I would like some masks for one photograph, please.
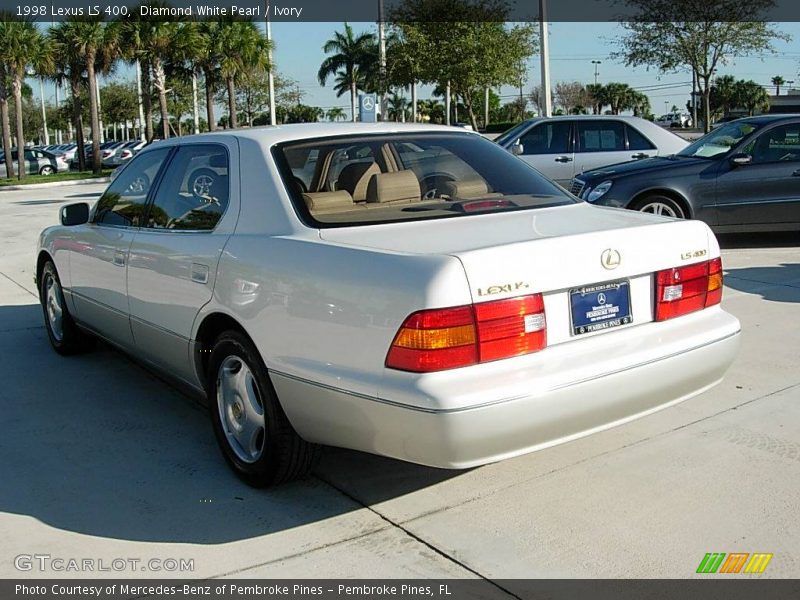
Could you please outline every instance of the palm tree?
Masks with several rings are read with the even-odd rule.
[[[196,24],[197,41],[189,50],[188,59],[195,69],[203,73],[206,102],[207,122],[210,131],[215,131],[217,122],[214,112],[214,96],[219,83],[219,66],[221,59],[221,55],[218,32],[220,26],[218,22],[210,21],[203,21]]]
[[[772,77],[771,82],[776,88],[776,96],[780,96],[780,87],[785,84],[785,81],[783,77],[778,75],[779,76],[776,76]]]
[[[388,105],[388,111],[387,109],[389,119],[405,122],[406,117],[410,104],[406,98],[395,93],[389,98]]]
[[[8,80],[8,70],[4,61],[0,60],[0,120],[2,123],[2,140],[4,155],[8,178],[14,178],[15,172],[11,150],[11,140],[8,103],[7,91],[9,87]],[[0,57],[6,56],[6,49],[12,41],[12,37],[10,33],[9,21],[3,19],[0,23]]]
[[[35,67],[41,72],[46,72],[50,70],[52,65],[52,57],[50,53],[50,47],[46,39],[31,21],[3,21],[1,35],[3,42],[3,51],[2,60],[5,64],[5,72],[12,78],[12,88],[15,104],[18,169],[17,175],[20,179],[25,176],[24,157],[25,140],[23,127],[22,90],[28,67]]]
[[[753,80],[747,81],[741,80],[736,83],[736,95],[738,103],[748,110],[748,115],[752,116],[756,110],[765,111],[769,109],[769,97],[767,91],[760,85]]]
[[[51,28],[48,34],[52,46],[55,63],[56,77],[60,72],[65,79],[69,79],[71,94],[72,124],[76,132],[76,144],[81,151],[75,153],[79,163],[79,170],[83,171],[86,167],[85,161],[83,128],[82,113],[82,97],[84,62],[73,43],[76,35],[74,22],[65,21]]]
[[[340,107],[333,107],[327,111],[326,115],[329,121],[335,121],[342,120],[346,118],[346,114],[344,110]]]
[[[97,93],[97,76],[98,66],[101,70],[113,63],[113,57],[117,55],[119,30],[116,24],[106,25],[103,21],[96,18],[81,18],[74,20],[68,31],[71,35],[68,41],[73,45],[75,51],[85,64],[87,75],[92,137],[92,164],[94,173],[99,175],[102,167],[100,156],[100,120]]]
[[[322,50],[327,54],[332,54],[323,61],[318,72],[319,83],[324,87],[329,77],[342,71],[343,79],[349,87],[351,99],[351,121],[356,122],[356,95],[359,82],[358,77],[359,69],[366,71],[375,58],[372,52],[375,46],[375,36],[371,33],[363,33],[356,36],[348,23],[344,23],[344,32],[335,32],[332,38],[325,42]]]
[[[237,81],[248,73],[256,71],[265,70],[269,67],[268,58],[269,43],[261,34],[253,22],[240,20],[222,21],[219,30],[219,43],[221,54],[220,67],[219,71],[226,84],[229,108],[229,127],[234,128],[238,127],[236,106],[235,87]]]

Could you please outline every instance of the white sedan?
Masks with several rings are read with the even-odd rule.
[[[149,147],[133,158],[91,209],[85,202],[61,208],[61,225],[45,229],[39,240],[36,273],[48,335],[54,348],[63,355],[86,350],[98,336],[206,397],[215,433],[226,460],[241,477],[253,485],[269,485],[300,476],[312,467],[322,445],[340,446],[439,467],[466,468],[519,455],[612,427],[690,398],[719,382],[737,354],[740,323],[720,307],[723,274],[718,243],[705,223],[591,206],[568,194],[525,163],[475,133],[434,126],[308,124],[225,132],[169,140]]]

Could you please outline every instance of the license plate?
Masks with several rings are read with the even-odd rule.
[[[570,298],[572,335],[578,335],[607,329],[632,323],[630,303],[630,290],[629,281],[623,280],[592,285],[570,290],[569,294]]]

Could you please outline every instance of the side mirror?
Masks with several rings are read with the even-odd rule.
[[[738,153],[731,156],[730,161],[733,166],[744,166],[748,165],[752,163],[752,156],[744,153]]]
[[[511,153],[517,156],[522,155],[524,151],[524,147],[521,143],[517,142],[511,146]]]
[[[62,206],[60,210],[60,221],[63,226],[73,226],[87,223],[89,219],[89,204],[84,202]]]

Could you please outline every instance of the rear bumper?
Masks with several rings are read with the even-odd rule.
[[[551,381],[545,388],[529,381],[530,393],[488,400],[484,403],[445,408],[414,406],[352,394],[275,372],[271,375],[285,411],[300,435],[309,441],[359,450],[432,466],[448,468],[467,468],[508,458],[562,443],[627,422],[681,402],[704,391],[718,383],[735,358],[739,344],[739,322],[719,309],[715,318],[716,328],[703,342],[659,356],[630,361],[618,368],[556,385]]]

